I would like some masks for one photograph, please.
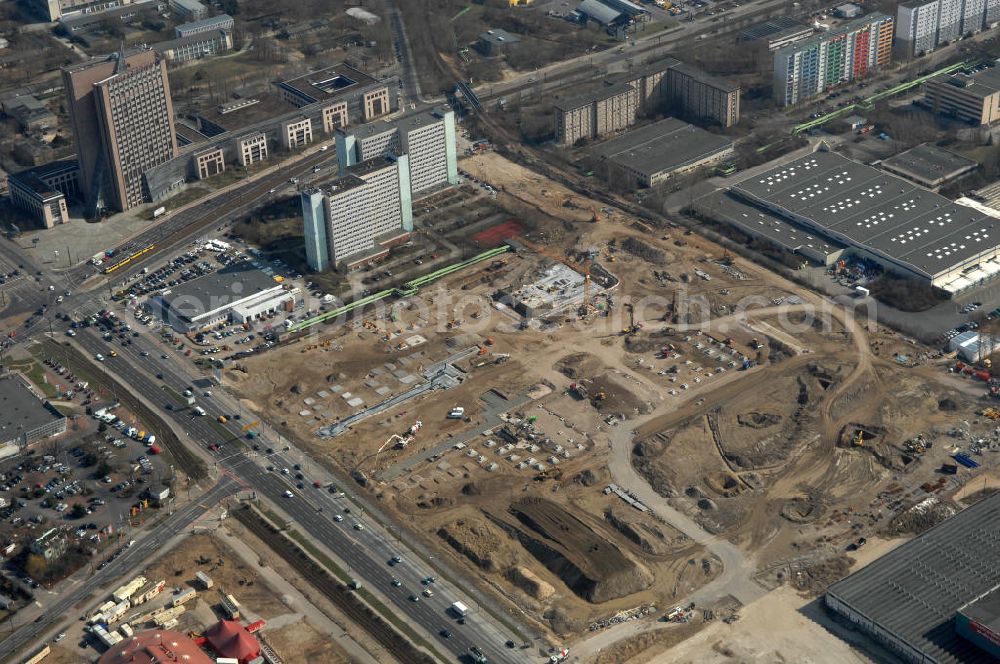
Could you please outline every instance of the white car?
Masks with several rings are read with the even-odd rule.
[[[101,353],[96,353],[94,357],[94,359],[100,362],[104,362],[104,357]]]
[[[360,522],[356,522],[353,526],[355,530],[361,531],[365,528],[363,526]]]
[[[290,490],[286,490],[284,493],[284,494],[287,498],[291,498],[295,496],[294,495]]]
[[[325,146],[320,147],[320,151],[326,151],[330,148],[329,147],[328,145],[323,145]]]
[[[339,514],[335,514],[333,518],[335,522],[342,522],[343,520],[343,516]]]

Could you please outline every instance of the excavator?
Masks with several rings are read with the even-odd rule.
[[[637,334],[642,328],[642,323],[637,323],[635,320],[633,304],[626,302],[624,305],[625,309],[628,313],[629,317],[629,321],[628,326],[622,329],[621,334],[623,336]]]

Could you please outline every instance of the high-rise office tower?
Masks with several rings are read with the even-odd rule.
[[[133,49],[63,68],[64,87],[80,165],[81,187],[89,216],[96,216],[106,209],[124,211],[137,206],[148,200],[143,174],[148,169],[175,157],[177,150],[172,104],[165,62],[151,49]]]

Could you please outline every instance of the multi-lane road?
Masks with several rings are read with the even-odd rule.
[[[243,435],[242,420],[218,423],[218,415],[232,416],[232,408],[223,405],[231,399],[215,386],[211,397],[196,392],[197,402],[207,413],[198,417],[189,409],[173,403],[170,414],[185,434],[187,443],[204,448],[215,443],[222,448],[215,456],[215,467],[257,491],[258,495],[278,506],[305,535],[325,545],[342,560],[350,574],[381,595],[400,616],[422,629],[438,650],[461,658],[474,645],[486,652],[492,662],[511,663],[533,660],[526,650],[507,648],[506,641],[518,638],[500,624],[467,591],[441,575],[395,535],[365,513],[362,503],[311,485],[317,480],[324,488],[335,479],[286,442],[276,443],[275,433],[259,439],[260,453],[247,449],[240,439]],[[117,345],[118,358],[106,357],[105,366],[154,407],[173,401],[164,384],[178,394],[189,387],[192,380],[156,342],[141,336],[128,346]],[[75,340],[87,353],[108,355],[109,345],[90,328],[81,332]],[[463,626],[447,614],[447,608],[453,601],[462,601],[474,609]],[[433,597],[424,597],[422,580],[429,576],[440,576],[431,586]],[[396,554],[403,559],[398,565],[388,564]],[[451,638],[441,637],[441,629],[449,630]],[[394,578],[402,583],[398,588],[391,584]],[[297,471],[304,474],[302,481],[295,478]],[[276,452],[265,454],[270,444]]]
[[[135,544],[129,547],[106,567],[85,580],[71,582],[69,588],[60,593],[56,602],[45,608],[45,612],[34,621],[20,627],[0,643],[0,660],[4,660],[20,650],[34,644],[56,623],[76,620],[78,616],[72,612],[73,607],[93,594],[95,590],[114,581],[149,559],[170,539],[188,527],[204,514],[238,489],[238,483],[230,478],[224,477],[198,499],[175,511],[149,533],[137,536]]]

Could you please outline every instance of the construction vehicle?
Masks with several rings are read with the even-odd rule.
[[[854,447],[864,447],[864,437],[863,439],[864,431],[862,430],[857,430],[857,436],[852,440]]]
[[[476,355],[481,356],[485,355],[489,353],[489,349],[484,346],[480,346]]]
[[[621,335],[632,335],[638,333],[643,327],[641,322],[637,323],[634,316],[634,306],[630,303],[626,302],[624,305],[626,311],[628,312],[629,318],[628,326],[622,329]]]
[[[731,253],[728,249],[724,249],[724,253],[720,263],[726,266],[731,266],[733,263],[733,257]]]
[[[589,396],[589,392],[586,387],[578,383],[572,383],[569,388],[571,393],[581,400],[586,400]]]
[[[1000,411],[990,407],[983,409],[980,414],[990,419],[995,420],[1000,419]]]

